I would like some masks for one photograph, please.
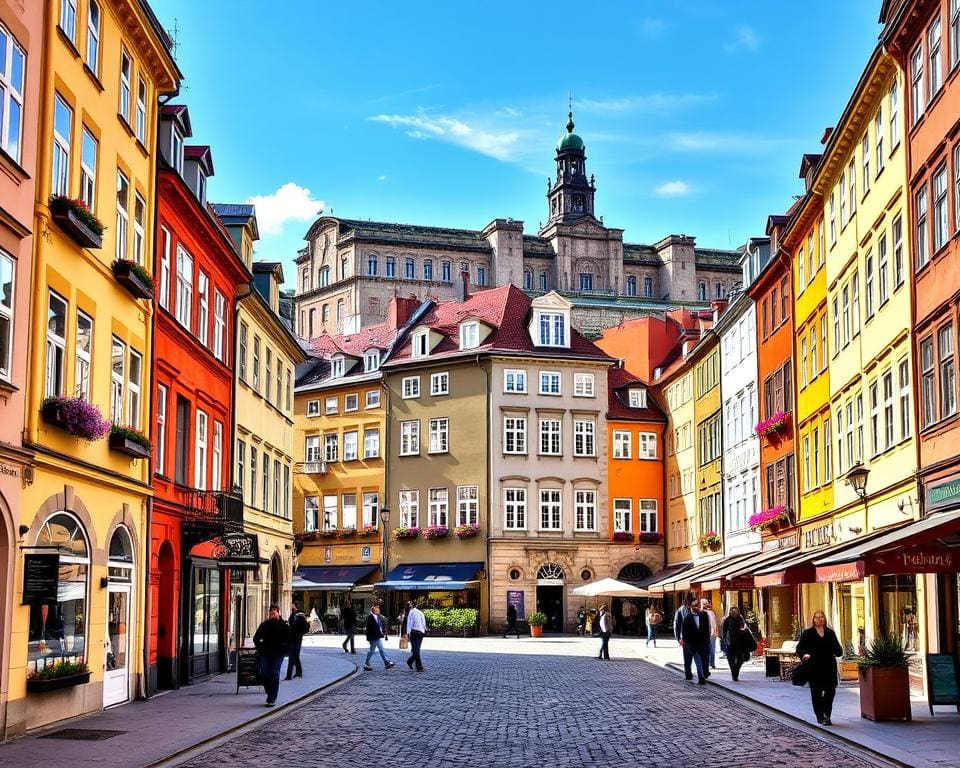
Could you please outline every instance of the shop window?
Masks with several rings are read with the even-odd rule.
[[[919,648],[919,626],[917,614],[917,602],[916,577],[911,574],[879,576],[880,608],[880,633],[900,638],[908,652],[916,652]]]

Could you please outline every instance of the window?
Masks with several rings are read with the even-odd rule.
[[[93,320],[81,311],[77,311],[77,325],[75,349],[75,388],[77,397],[90,402],[90,384],[93,329]]]
[[[362,517],[361,523],[363,527],[370,527],[375,528],[379,527],[379,494],[376,492],[364,492],[362,495],[362,509],[361,513]]]
[[[574,373],[574,397],[594,397],[595,379],[594,374],[590,373]]]
[[[157,389],[156,437],[156,464],[155,469],[156,473],[162,476],[166,476],[165,468],[166,446],[166,421],[168,397],[168,387],[158,384]]]
[[[448,283],[451,282],[451,262],[447,261],[443,261],[441,264],[441,280]]]
[[[347,257],[342,257],[340,260],[340,279],[342,280],[348,278],[348,264],[349,262]]]
[[[504,528],[510,530],[526,530],[527,493],[526,489],[522,488],[504,488]]]
[[[950,32],[949,30],[950,42],[950,69],[956,67],[960,61],[960,0],[951,0],[949,15]]]
[[[178,173],[182,175],[183,169],[183,137],[178,127],[175,125],[171,127],[170,148],[170,153],[171,163]]]
[[[874,258],[872,252],[866,255],[865,264],[865,307],[867,320],[873,317],[874,311]]]
[[[423,276],[425,281],[433,281],[433,264],[431,259],[425,259],[423,266]]]
[[[574,490],[574,505],[575,529],[582,531],[592,531],[596,530],[596,494],[595,490],[579,489]]]
[[[615,430],[613,433],[613,459],[630,459],[632,456],[632,435],[630,431]]]
[[[526,393],[526,371],[522,370],[511,370],[509,369],[504,371],[504,393]]]
[[[574,419],[574,455],[579,456],[588,457],[596,455],[596,445],[595,440],[596,426],[596,422],[592,420],[586,420]]]
[[[940,389],[939,393],[940,399],[940,418],[943,419],[956,413],[957,408],[953,334],[953,327],[951,323],[940,328],[938,332],[939,369]]]
[[[707,289],[706,282],[701,280],[698,284],[698,301],[706,301],[707,295]]]
[[[815,323],[810,330],[810,380],[815,379],[819,371],[817,355],[817,331]]]
[[[377,276],[378,272],[378,257],[373,254],[369,254],[367,262],[367,272],[368,276]]]
[[[358,434],[356,430],[343,432],[343,461],[352,461],[358,459]]]
[[[890,89],[890,116],[889,120],[890,138],[890,149],[891,155],[900,142],[899,129],[899,86],[897,78],[895,77]]]
[[[487,282],[486,279],[486,266],[477,266],[477,277],[476,284],[479,286],[485,286]]]
[[[215,357],[219,360],[224,361],[226,322],[226,298],[220,291],[215,289],[214,292],[214,329],[213,350]],[[280,386],[278,384],[278,403]]]
[[[658,503],[656,499],[639,499],[640,532],[644,533],[649,532],[656,532],[658,529],[657,512],[657,505]]]
[[[471,349],[479,347],[479,323],[475,321],[462,323],[460,327],[460,350]]]
[[[580,291],[589,291],[593,290],[593,275],[590,273],[580,273],[579,278]]]
[[[273,353],[271,349],[267,348],[265,351],[265,374],[264,378],[265,384],[265,398],[269,403],[271,399],[271,392],[273,376]]]
[[[319,503],[319,497],[313,496],[308,496],[304,498],[304,532],[316,532],[318,529]]]
[[[59,26],[71,43],[76,43],[76,0],[60,0],[60,15]]]
[[[538,329],[539,327],[538,342],[538,346],[567,346],[566,325],[566,315],[559,313],[548,313],[544,312],[539,314]]]
[[[241,322],[239,336],[239,360],[237,361],[238,369],[238,376],[241,381],[246,381],[247,346],[248,334],[248,327],[245,322]]]
[[[814,487],[819,486],[820,449],[820,440],[819,429],[814,428],[812,435],[812,447],[813,451],[812,466],[812,482]]]
[[[638,459],[657,459],[657,437],[656,433],[648,432],[642,432],[638,434]]]
[[[206,413],[198,409],[196,415],[195,452],[194,483],[196,488],[203,490],[207,489],[207,433],[208,421]],[[264,462],[268,461],[265,455]]]
[[[624,532],[628,533],[632,531],[632,501],[628,498],[618,498],[614,500],[614,530],[617,532]]]
[[[850,219],[855,215],[857,205],[856,202],[857,178],[854,160],[851,159],[848,168],[847,179],[848,179],[850,202]]]
[[[823,423],[823,472],[824,482],[830,482],[832,475],[832,448],[831,423],[829,419],[825,419]]]
[[[864,438],[863,400],[861,395],[857,393],[856,400],[856,416],[857,420],[856,424],[857,442],[856,449],[857,447],[856,460],[861,463],[865,455]]]
[[[85,125],[82,130],[81,149],[80,198],[92,212],[96,210],[96,188],[98,145],[97,141]]]
[[[441,526],[446,527],[448,524],[448,489],[444,488],[432,488],[428,490],[428,526]]]
[[[870,384],[869,392],[870,418],[871,450],[871,455],[876,456],[881,450],[880,436],[879,393],[878,383],[875,381]]]
[[[885,159],[883,144],[883,130],[882,103],[875,117],[874,122],[875,146],[876,168],[876,176],[879,176],[884,167]]]
[[[72,130],[72,111],[60,95],[56,93],[55,97],[52,178],[52,193],[58,195],[69,195],[69,165]],[[2,106],[7,106],[5,102]]]
[[[449,372],[432,373],[430,378],[431,388],[431,396],[440,396],[449,394]]]
[[[391,256],[387,256],[385,259],[385,278],[396,278],[396,261],[395,257]]]
[[[866,197],[870,188],[870,158],[869,135],[869,129],[866,129],[861,145],[862,166],[863,184],[863,196]]]
[[[552,489],[541,489],[539,494],[540,498],[540,530],[561,530],[561,491]]]
[[[429,344],[429,330],[422,330],[413,334],[411,343],[412,347],[412,357],[419,358],[428,356],[430,351]]]
[[[955,229],[960,232],[960,142],[954,147],[953,158],[954,180],[954,205]],[[959,4],[960,0],[957,0]]]
[[[942,62],[942,27],[941,18],[938,11],[927,32],[929,72],[928,79],[929,84],[928,101],[932,99],[939,91],[943,83]]]
[[[429,420],[429,453],[447,453],[449,450],[449,420],[446,418],[434,418]]]
[[[379,408],[380,404],[380,390],[368,390],[365,394],[365,409],[372,409]]]
[[[885,437],[884,448],[889,448],[895,443],[894,395],[893,372],[889,370],[884,373],[882,381],[883,389],[885,426]]]
[[[400,422],[401,431],[400,434],[400,455],[418,455],[420,450],[419,443],[419,434],[420,424],[419,420],[409,420]]]
[[[887,238],[885,233],[881,235],[878,244],[878,302],[880,306],[886,303],[889,297],[888,261]]]
[[[378,458],[380,455],[380,431],[376,428],[368,428],[364,430],[364,459]]]
[[[255,506],[257,497],[257,452],[252,444],[250,447],[250,473],[249,502],[250,506]]]
[[[116,337],[112,337],[111,360],[112,364],[111,369],[110,419],[115,423],[124,424],[124,383],[125,369],[126,347],[124,343]]]
[[[321,461],[321,457],[320,436],[313,435],[305,437],[305,461],[308,463],[315,463]]]
[[[634,298],[637,294],[637,280],[635,276],[628,276],[626,279],[626,295]]]
[[[524,270],[523,277],[523,286],[524,290],[532,290],[533,286],[533,273],[529,270]]]
[[[368,350],[364,355],[364,372],[373,372],[379,370],[380,364],[380,350],[375,349],[373,350]]]
[[[842,309],[843,331],[843,347],[849,343],[851,330],[849,296],[849,286],[844,284],[842,291]]]
[[[337,433],[327,433],[323,435],[324,451],[324,461],[329,462],[335,462],[338,460],[339,452],[339,437]]]
[[[653,298],[653,279],[650,277],[643,277],[643,296],[647,298]]]
[[[336,311],[336,316],[337,330],[342,331],[345,312],[345,304],[343,299],[337,300]]]
[[[935,253],[946,244],[948,237],[947,171],[945,162],[935,172],[933,178],[933,252]]]
[[[198,271],[197,290],[199,302],[198,320],[196,334],[200,343],[206,345],[207,341],[207,331],[209,323],[208,294],[209,296],[209,280],[207,275],[202,270]],[[267,380],[268,400],[269,398],[269,382],[271,374],[272,354],[270,350],[267,350]]]
[[[136,109],[135,128],[137,138],[141,145],[145,145],[146,141],[146,118],[147,88],[146,83],[142,77],[138,77],[138,83]],[[200,201],[203,202],[203,197]]]
[[[467,525],[474,526],[479,526],[479,487],[475,485],[457,486],[457,512],[456,525],[461,526]]]
[[[561,374],[557,372],[540,371],[540,394],[549,395],[561,395]]]
[[[404,377],[401,382],[402,396],[403,399],[410,399],[419,397],[420,391],[420,376],[413,376],[411,377]]]
[[[806,284],[805,273],[805,261],[803,251],[801,249],[798,255],[798,277],[799,289],[798,293],[801,292]]]
[[[835,193],[832,192],[829,201],[829,225],[830,243],[832,247],[836,242],[836,227],[835,204]]]
[[[539,453],[543,455],[561,455],[562,451],[561,436],[561,423],[560,419],[544,418],[539,420],[540,444],[540,449]]]
[[[252,370],[252,386],[254,390],[259,392],[260,384],[260,359],[261,353],[260,349],[261,345],[260,338],[256,333],[254,336]]]
[[[504,419],[504,453],[511,454],[526,454],[527,450],[526,438],[527,418],[522,416],[506,416]]]
[[[918,45],[911,56],[910,64],[911,84],[911,95],[912,117],[913,123],[916,124],[924,112],[926,103],[924,96],[923,85],[923,69],[924,65],[922,45]]]
[[[548,290],[548,275],[544,272],[539,273],[539,290],[544,291]]]
[[[142,355],[131,348],[127,372],[127,424],[135,429],[140,429],[141,416],[140,412],[141,402],[142,360]]]
[[[331,378],[342,378],[345,374],[345,360],[342,356],[340,357],[331,358]]]
[[[921,370],[922,421],[924,428],[936,422],[936,406],[934,388],[933,338],[929,337],[922,341],[920,346]]]
[[[845,173],[842,173],[840,178],[839,187],[840,215],[840,224],[841,230],[845,227],[847,222],[846,203],[846,184]]]
[[[405,279],[414,279],[415,275],[415,261],[411,258],[407,258],[405,261]]]
[[[323,495],[322,502],[322,530],[336,530],[338,523],[338,498],[335,494]]]
[[[129,201],[129,181],[123,173],[118,170],[117,177],[117,205],[116,228],[116,258],[123,260],[128,258],[128,250],[127,245],[128,241]]]
[[[134,201],[133,240],[133,261],[140,265],[144,264],[145,227],[146,203],[142,196],[136,192]]]
[[[357,393],[344,394],[344,413],[356,411],[359,409],[358,402],[359,397]]]
[[[191,323],[193,292],[193,258],[178,244],[177,253],[177,291],[175,312],[177,321],[189,331],[191,327]],[[257,387],[257,371],[255,371],[254,387]],[[258,356],[258,346],[257,342],[255,352]]]
[[[400,526],[411,528],[419,527],[419,490],[404,490],[399,492],[400,522]]]
[[[320,403],[319,399],[313,399],[307,401],[306,406],[306,415],[309,417],[316,416],[320,415]]]
[[[176,423],[175,462],[174,481],[182,485],[187,485],[188,481],[187,463],[188,459],[190,442],[190,402],[181,396],[177,396],[176,409]],[[251,446],[251,455],[252,461],[254,452]]]
[[[900,433],[901,441],[909,438],[911,434],[911,407],[910,376],[908,360],[904,359],[899,362],[898,367],[898,375],[900,392],[899,395],[900,417]]]
[[[87,42],[85,56],[85,64],[95,75],[99,75],[99,57],[100,23],[101,14],[99,5],[96,0],[90,0],[88,7],[87,24]]]
[[[292,372],[291,368],[286,368],[286,385],[284,389],[285,393],[285,406],[284,410],[289,413],[291,411],[291,407],[293,395]],[[279,396],[278,398],[278,406],[279,404]]]
[[[215,420],[214,425],[212,455],[211,488],[216,491],[221,490],[222,470],[223,426],[221,422]],[[279,469],[278,462],[275,462],[275,466]]]
[[[129,123],[131,88],[131,75],[132,65],[130,57],[125,50],[121,49],[120,81],[119,100],[119,106],[118,111],[123,120]]]

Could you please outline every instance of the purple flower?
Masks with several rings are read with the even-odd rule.
[[[99,407],[86,402],[80,398],[55,397],[45,399],[41,406],[42,410],[54,409],[57,413],[59,422],[68,433],[91,441],[102,439],[110,433],[111,427],[111,422],[103,417]]]

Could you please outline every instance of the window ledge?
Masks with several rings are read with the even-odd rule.
[[[0,378],[0,399],[7,400],[16,393],[21,390],[11,382]]]
[[[117,117],[122,126],[130,137],[136,139],[135,134],[133,129],[130,125],[126,117],[118,112]]]
[[[87,63],[84,63],[83,68],[85,72],[99,92],[103,93],[106,90],[96,72],[91,69]]]
[[[76,59],[80,59],[81,55],[74,42],[67,35],[60,25],[58,24],[56,28],[60,39]]]
[[[0,168],[8,174],[17,183],[30,180],[31,176],[17,161],[4,150],[0,147]]]

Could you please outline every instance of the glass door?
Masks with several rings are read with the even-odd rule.
[[[130,620],[130,586],[126,584],[115,584],[111,583],[108,588],[107,603],[107,634],[104,682],[104,708],[129,701]]]

